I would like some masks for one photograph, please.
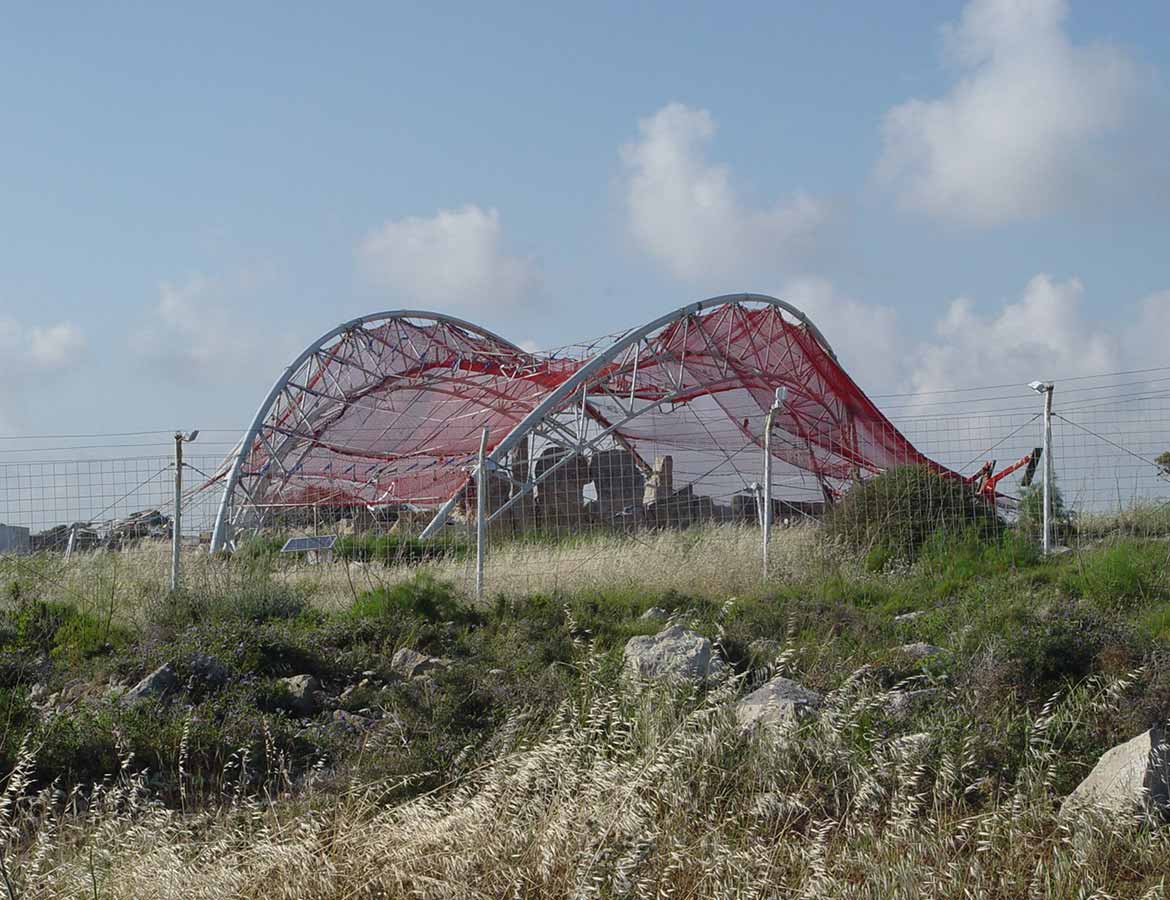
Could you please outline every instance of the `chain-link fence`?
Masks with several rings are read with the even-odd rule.
[[[502,465],[486,466],[480,479],[474,460],[466,466],[466,481],[442,516],[440,504],[335,504],[322,489],[319,502],[264,508],[257,527],[236,537],[235,552],[267,556],[283,567],[324,566],[381,582],[424,566],[474,591],[479,556],[485,592],[542,591],[624,581],[669,587],[733,591],[765,576],[764,525],[770,525],[767,572],[779,577],[828,547],[878,568],[910,561],[934,542],[972,535],[1039,545],[1043,540],[1046,461],[1051,463],[1048,508],[1050,540],[1057,552],[1124,537],[1170,538],[1170,397],[1157,392],[1070,395],[1062,407],[1059,387],[1051,418],[1051,447],[1044,456],[1044,411],[1039,397],[1022,392],[1018,405],[996,410],[965,409],[962,399],[898,410],[898,431],[912,451],[879,474],[858,465],[851,480],[829,482],[799,464],[798,453],[848,455],[849,447],[826,445],[848,431],[807,429],[804,447],[791,446],[774,433],[768,473],[763,449],[767,416],[749,397],[739,406],[691,403],[669,415],[647,417],[639,425],[637,454],[614,435],[580,434],[585,450],[534,440]],[[174,512],[174,456],[0,461],[0,554],[19,555],[119,552],[135,546],[169,543]],[[222,456],[188,453],[184,461],[183,532],[188,553],[207,552],[220,502]],[[331,537],[302,549],[281,553],[291,537]]]

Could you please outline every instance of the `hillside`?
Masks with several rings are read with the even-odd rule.
[[[467,561],[389,568],[372,563],[289,569],[261,549],[228,562],[191,557],[184,593],[165,592],[163,549],[2,563],[5,610],[0,625],[5,793],[4,882],[11,897],[321,897],[817,896],[884,897],[1164,896],[1170,829],[1127,815],[1060,816],[1062,803],[1106,750],[1166,720],[1170,707],[1170,587],[1167,544],[1160,540],[1119,539],[1047,559],[1010,533],[931,541],[912,563],[864,564],[811,528],[786,529],[776,537],[777,577],[760,583],[755,530],[720,527],[661,535],[626,547],[549,584],[508,584],[478,608],[461,585]],[[674,626],[712,641],[707,679],[640,681],[622,673],[627,642]],[[741,698],[780,675],[820,697],[783,727],[743,727]],[[564,548],[525,546],[529,573],[536,553],[554,558]]]

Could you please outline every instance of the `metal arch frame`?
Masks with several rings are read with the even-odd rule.
[[[499,442],[485,459],[485,465],[491,469],[499,468],[499,460],[538,427],[545,418],[562,410],[572,397],[603,368],[635,344],[664,327],[710,308],[735,303],[755,302],[771,306],[789,314],[803,325],[835,362],[837,358],[830,344],[814,323],[799,309],[785,301],[764,294],[743,293],[722,295],[689,304],[630,331],[618,338],[604,350],[595,355],[569,378],[552,391]],[[461,494],[457,492],[440,507],[419,538],[428,539],[445,523]],[[548,471],[567,461],[572,455],[567,455]]]
[[[227,531],[229,514],[233,495],[239,484],[242,467],[276,400],[303,364],[331,341],[371,322],[399,319],[422,319],[449,324],[497,342],[525,356],[532,355],[510,341],[481,326],[456,317],[430,311],[403,309],[373,313],[350,320],[332,329],[315,340],[288,366],[274,384],[260,406],[241,442],[227,478],[215,520],[210,547],[212,554],[224,548],[228,538]]]

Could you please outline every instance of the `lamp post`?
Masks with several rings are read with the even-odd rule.
[[[763,480],[763,497],[761,518],[763,547],[763,571],[765,579],[769,572],[769,542],[772,517],[771,486],[772,463],[771,446],[771,436],[775,415],[782,408],[787,396],[787,388],[778,386],[775,391],[772,405],[766,413],[763,439],[764,449]]]
[[[170,587],[172,592],[178,589],[180,582],[181,507],[182,497],[183,443],[195,442],[199,432],[197,428],[186,435],[177,430],[174,436],[175,442],[175,472],[174,495],[174,510],[172,522],[172,557]]]
[[[482,430],[476,472],[476,579],[475,588],[477,601],[482,601],[484,588],[484,574],[486,526],[486,494],[488,487],[487,473],[485,469],[487,444],[489,433],[488,427],[484,426]]]
[[[1042,527],[1042,551],[1046,556],[1051,550],[1051,522],[1053,487],[1052,482],[1054,473],[1051,450],[1051,430],[1052,408],[1054,384],[1050,382],[1034,381],[1027,386],[1044,396],[1043,419],[1043,437],[1042,450],[1043,462],[1042,485],[1043,498]]]

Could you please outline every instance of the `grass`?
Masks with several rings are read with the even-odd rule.
[[[336,795],[317,782],[303,788],[295,811],[230,791],[215,809],[179,818],[153,800],[141,776],[128,769],[83,809],[58,809],[41,794],[12,803],[33,827],[26,852],[9,842],[8,877],[26,896],[313,898],[412,896],[483,897],[655,896],[966,897],[1164,896],[1168,831],[1122,821],[1098,821],[1077,835],[1057,818],[1059,760],[1092,724],[1111,713],[1130,686],[1125,680],[1089,682],[1035,719],[1018,708],[1003,710],[990,734],[972,735],[955,700],[937,705],[912,734],[876,724],[872,712],[884,695],[874,684],[853,682],[830,695],[824,715],[778,746],[766,733],[743,733],[727,713],[734,681],[700,697],[668,693],[630,694],[586,651],[576,660],[576,687],[539,729],[521,712],[503,724],[497,753],[440,788],[387,807],[366,788]],[[1026,756],[1011,782],[1003,780],[989,749],[1001,746]]]
[[[4,562],[0,572],[0,757],[8,776],[0,863],[17,897],[726,896],[1163,896],[1168,830],[1106,820],[1076,832],[1057,818],[1060,802],[1104,750],[1170,715],[1170,549],[1163,541],[1126,538],[1047,559],[1009,530],[953,530],[918,541],[915,561],[869,565],[808,526],[776,532],[770,578],[761,578],[756,531],[714,527],[683,532],[497,543],[488,562],[489,598],[473,602],[467,561],[447,557],[410,566],[354,561],[319,567],[293,566],[261,551],[227,561],[191,556],[183,593],[166,592],[166,548]],[[704,690],[630,689],[618,675],[625,641],[663,626],[640,616],[651,606],[714,640],[730,665],[726,681]],[[784,743],[740,731],[729,711],[736,698],[777,670],[826,695],[825,711]],[[181,682],[175,693],[132,706],[119,702],[120,691],[167,662]],[[322,685],[322,709],[301,719],[290,713],[282,677],[311,673]],[[449,660],[424,678],[405,682],[390,672],[390,658],[402,646]],[[932,689],[924,705],[898,717],[888,712],[888,692],[908,687]],[[949,652],[917,662],[896,649],[923,640]],[[209,655],[223,667],[222,678],[209,678],[200,666]],[[762,656],[751,649],[762,638],[780,648]]]

